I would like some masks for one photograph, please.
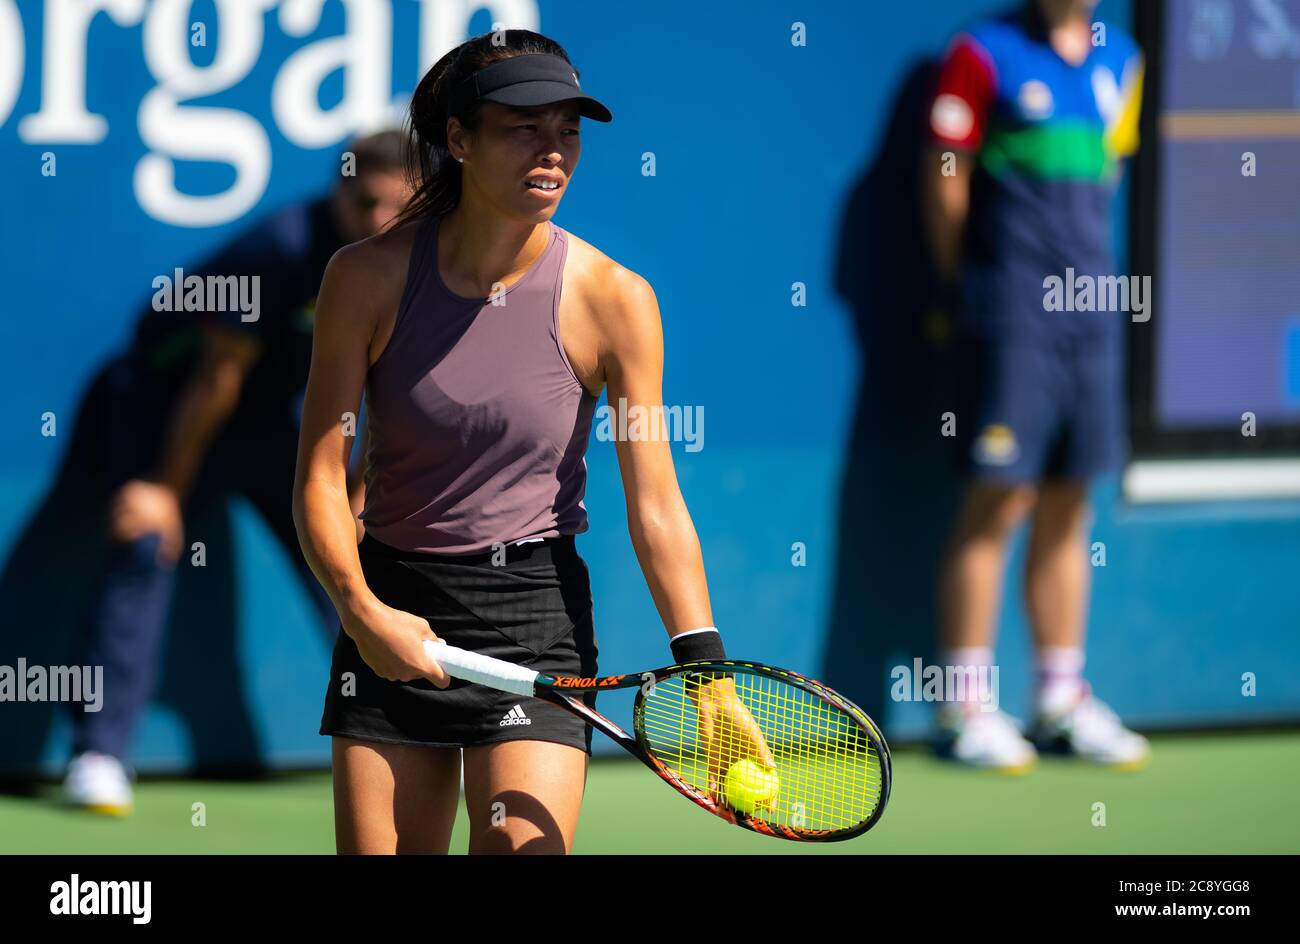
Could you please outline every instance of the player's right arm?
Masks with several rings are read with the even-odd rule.
[[[382,678],[405,681],[424,677],[445,688],[448,680],[440,668],[428,662],[423,641],[436,638],[425,619],[383,604],[367,586],[359,558],[355,520],[348,496],[347,465],[352,443],[345,433],[345,419],[358,415],[373,343],[381,323],[391,322],[403,287],[404,275],[388,242],[379,236],[338,250],[326,269],[316,308],[311,367],[303,407],[293,499],[293,515],[304,557],[337,609],[344,631],[352,638],[366,663]]]
[[[987,118],[994,98],[996,77],[986,54],[971,37],[960,36],[953,43],[941,67],[928,118],[930,143],[925,152],[920,176],[922,205],[926,232],[935,267],[941,278],[950,283],[956,280],[960,270],[964,235],[969,212],[973,160],[982,142]]]

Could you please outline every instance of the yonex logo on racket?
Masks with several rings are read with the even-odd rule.
[[[561,688],[579,688],[596,687],[598,680],[593,678],[561,677],[554,680],[554,686]]]
[[[625,676],[619,675],[600,679],[592,678],[566,677],[555,678],[552,684],[558,688],[584,688],[617,686]]]

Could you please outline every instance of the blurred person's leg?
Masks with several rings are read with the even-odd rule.
[[[130,811],[131,791],[125,761],[137,721],[152,692],[156,676],[161,637],[171,599],[175,567],[159,563],[160,535],[145,535],[130,543],[112,542],[107,533],[107,508],[101,517],[84,523],[88,534],[110,541],[107,556],[92,593],[74,663],[103,668],[101,710],[87,713],[78,705],[71,705],[72,759],[64,786],[69,802],[104,812],[121,814]],[[95,452],[91,471],[102,477],[102,493],[109,502],[122,484],[145,473],[156,450],[162,422],[162,396],[130,355],[117,358],[106,370],[95,404],[78,422],[94,425]]]
[[[1050,481],[1041,486],[1026,556],[1024,583],[1025,600],[1037,656],[1039,677],[1037,705],[1039,713],[1077,700],[1082,687],[1083,645],[1090,581],[1087,541],[1091,515],[1086,482]]]
[[[65,798],[72,804],[112,815],[126,815],[132,807],[132,794],[126,760],[134,732],[156,686],[163,632],[171,603],[175,566],[159,563],[160,535],[149,535],[132,542],[115,544],[110,550],[106,568],[95,593],[84,646],[77,663],[103,669],[100,711],[84,712],[79,705],[72,705],[72,758],[65,781]]]
[[[943,561],[940,585],[940,645],[946,650],[992,646],[999,612],[1008,546],[1012,535],[1034,506],[1036,493],[1032,486],[990,484],[975,482],[967,487],[953,527]]]
[[[157,675],[161,640],[174,586],[175,567],[158,562],[159,535],[148,535],[134,542],[114,544],[110,549],[108,562],[94,599],[80,664],[103,667],[103,706],[99,712],[74,711],[73,730],[73,753],[93,751],[125,760],[137,720],[151,696]]]
[[[964,336],[959,349],[961,410],[958,415],[958,446],[968,482],[941,561],[938,584],[940,661],[947,674],[960,673],[966,682],[961,690],[948,693],[939,713],[939,751],[953,759],[974,766],[1016,773],[1029,769],[1037,756],[1015,721],[1001,711],[997,699],[994,650],[1010,541],[1037,503],[1038,487],[1058,422],[1050,362],[1042,350],[1015,337]]]
[[[1040,749],[1071,754],[1096,762],[1123,768],[1142,767],[1150,753],[1146,739],[1125,727],[1116,714],[1093,693],[1084,676],[1085,654],[1084,645],[1091,577],[1089,542],[1091,514],[1086,483],[1090,478],[1114,471],[1122,461],[1126,446],[1121,348],[1113,336],[1075,345],[1068,357],[1062,357],[1063,373],[1069,383],[1069,411],[1059,454],[1050,462],[1053,485],[1045,486],[1035,518],[1026,570],[1026,595],[1035,643],[1038,674],[1035,721],[1031,736]]]
[[[130,810],[131,794],[127,760],[133,736],[157,686],[163,638],[174,589],[176,565],[159,556],[161,535],[148,533],[129,541],[112,540],[104,519],[86,523],[89,532],[103,534],[110,544],[105,563],[92,592],[76,663],[103,668],[102,710],[87,713],[74,705],[71,718],[73,758],[64,784],[67,801],[102,812],[122,814]],[[125,356],[113,364],[103,400],[91,421],[98,423],[99,465],[109,499],[123,483],[150,474],[165,428],[166,411],[175,391]],[[209,460],[197,479],[186,513],[212,502],[219,488],[220,462]]]
[[[1031,768],[1036,754],[1012,721],[989,700],[990,693],[979,686],[987,685],[994,662],[994,642],[1009,543],[1012,535],[1034,505],[1035,489],[1029,486],[973,483],[967,487],[942,564],[939,593],[941,663],[963,673],[967,682],[958,701],[941,706],[939,751],[953,759],[974,766],[1018,773]]]

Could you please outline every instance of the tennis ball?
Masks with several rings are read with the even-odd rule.
[[[728,769],[725,779],[725,793],[728,804],[739,812],[750,814],[761,804],[775,797],[780,787],[778,774],[775,769],[766,767],[748,758],[735,763]]]

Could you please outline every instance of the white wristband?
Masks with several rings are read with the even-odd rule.
[[[697,634],[708,632],[721,633],[715,626],[707,626],[679,633],[671,637],[670,641],[674,641],[680,639]]]

